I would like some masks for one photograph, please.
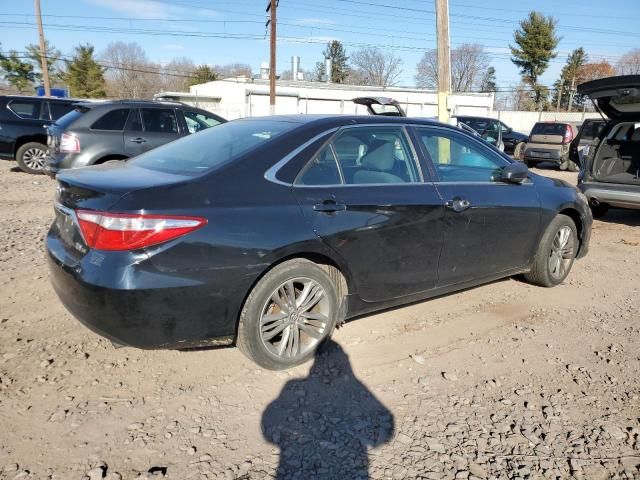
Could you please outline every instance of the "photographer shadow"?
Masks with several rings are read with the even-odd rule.
[[[265,410],[262,417],[262,433],[267,441],[278,446],[280,450],[279,464],[276,475],[277,480],[292,479],[367,479],[369,463],[367,449],[379,446],[387,442],[393,437],[394,427],[393,415],[354,375],[347,355],[337,343],[330,340],[317,355],[308,377],[287,382],[278,397]]]

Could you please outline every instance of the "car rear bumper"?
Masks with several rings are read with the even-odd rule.
[[[581,183],[577,186],[585,195],[591,204],[605,203],[615,207],[635,209],[640,209],[640,186],[627,186],[618,184],[594,183]]]
[[[164,273],[156,269],[146,261],[131,261],[122,257],[120,262],[107,256],[116,252],[91,252],[74,264],[66,253],[58,236],[50,232],[47,238],[47,259],[53,288],[67,310],[88,328],[116,343],[145,349],[166,348],[186,348],[206,346],[228,345],[234,342],[237,318],[243,300],[236,285],[222,282],[205,284],[188,279],[173,272]]]
[[[561,163],[563,160],[563,153],[561,150],[557,149],[546,148],[542,146],[531,145],[526,147],[524,154],[524,160],[532,162],[548,162]]]

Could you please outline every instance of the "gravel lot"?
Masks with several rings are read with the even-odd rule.
[[[0,163],[0,420],[0,479],[96,479],[371,478],[484,479],[538,478],[631,479],[640,476],[640,212],[614,211],[603,221],[595,221],[590,256],[576,263],[566,283],[554,289],[542,289],[511,279],[350,322],[335,333],[334,342],[313,364],[278,373],[259,370],[233,348],[182,352],[117,349],[82,326],[63,309],[49,285],[42,240],[52,218],[53,180],[13,171],[13,161]],[[574,174],[547,171],[551,174],[575,182]]]

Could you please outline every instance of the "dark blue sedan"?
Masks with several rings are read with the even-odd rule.
[[[535,285],[551,287],[564,281],[574,261],[588,252],[592,217],[584,196],[565,182],[535,175],[491,146],[456,127],[419,119],[367,116],[300,116],[252,118],[234,121],[165,145],[120,165],[103,165],[59,173],[55,220],[46,239],[53,286],[68,310],[88,327],[120,344],[144,348],[182,348],[236,343],[253,361],[268,369],[282,369],[305,362],[346,318],[459,290],[520,273]]]

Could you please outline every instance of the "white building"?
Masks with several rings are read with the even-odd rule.
[[[362,96],[379,96],[390,97],[400,102],[409,116],[422,117],[437,117],[437,94],[433,91],[418,89],[390,87],[386,88],[336,84],[331,83],[277,80],[275,114],[367,114],[365,107],[354,104],[351,99]],[[264,116],[270,114],[269,96],[269,81],[264,79],[251,79],[240,77],[209,82],[192,86],[189,94],[176,92],[163,92],[155,97],[178,100],[216,113],[228,119],[252,116]],[[449,107],[451,115],[475,115],[488,116],[492,111],[494,100],[494,93],[456,93],[449,97]]]

